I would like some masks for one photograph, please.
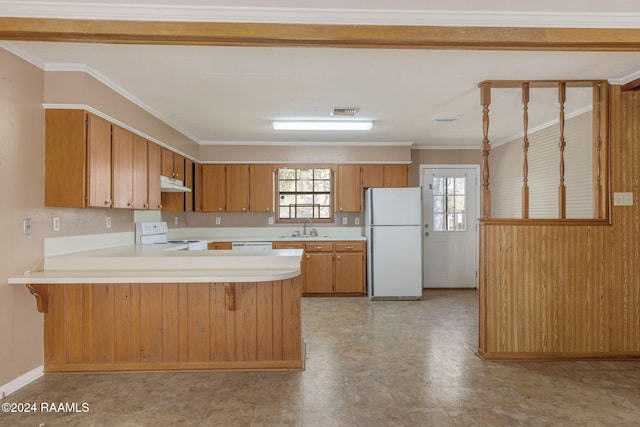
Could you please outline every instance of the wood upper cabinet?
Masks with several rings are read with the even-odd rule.
[[[409,187],[409,164],[364,164],[362,167],[362,186],[365,188],[403,187]]]
[[[194,163],[194,177],[193,196],[194,212],[202,212],[203,210],[202,194],[203,190],[203,184],[202,165],[198,163]]]
[[[111,124],[102,118],[88,114],[87,141],[87,206],[92,207],[111,207],[113,203],[111,188],[112,182],[111,172],[112,168],[111,163]]]
[[[147,166],[148,188],[148,201],[149,209],[157,210],[162,208],[160,187],[161,165],[161,154],[162,148],[158,145],[149,141],[147,144]]]
[[[194,192],[193,194],[194,186],[194,173],[193,175],[194,167],[194,163],[189,159],[184,159],[184,185],[193,191],[184,193],[184,208],[185,212],[192,212],[194,209]]]
[[[163,147],[162,150],[162,162],[161,175],[185,181],[185,157],[178,154],[168,149]]]
[[[133,133],[117,126],[112,126],[112,156],[113,208],[124,208],[133,209],[133,178],[134,172],[133,159],[134,155],[133,138]]]
[[[274,208],[274,173],[275,167],[272,165],[252,164],[249,168],[249,207],[251,212],[273,212]]]
[[[232,165],[226,165],[226,212],[249,212],[249,165],[240,165],[234,164]]]
[[[140,210],[149,209],[150,206],[149,201],[148,164],[148,143],[146,139],[134,134],[133,137],[133,208]]]
[[[335,212],[362,212],[362,190],[361,165],[357,164],[350,165],[342,164],[337,166],[336,201]]]
[[[46,110],[45,118],[45,205],[61,207],[111,207],[113,202],[111,189],[112,181],[112,174],[111,124],[105,120],[81,110]]]
[[[384,169],[382,164],[363,164],[362,167],[362,182],[363,188],[379,188],[383,187],[384,183]]]
[[[409,187],[409,164],[386,164],[382,166],[384,171],[383,176],[384,176],[383,187]]]
[[[219,164],[206,164],[202,166],[202,210],[205,212],[221,212],[226,210],[226,166]]]

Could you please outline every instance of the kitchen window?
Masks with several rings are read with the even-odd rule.
[[[332,192],[333,184],[332,180],[333,174],[331,168],[312,168],[308,169],[286,168],[278,168],[278,219],[286,221],[311,220],[332,221]]]

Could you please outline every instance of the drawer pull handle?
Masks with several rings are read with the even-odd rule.
[[[325,247],[321,246],[317,246],[316,245],[315,250],[321,250]]]
[[[345,248],[346,250],[350,250],[354,248],[353,246],[346,246]]]

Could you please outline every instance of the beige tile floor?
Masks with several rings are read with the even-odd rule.
[[[307,370],[298,372],[188,372],[109,374],[48,374],[6,398],[3,402],[89,402],[89,412],[60,414],[0,414],[0,426],[327,426],[513,426],[517,425],[574,426],[640,426],[640,361],[560,362],[484,362],[474,355],[477,345],[477,292],[472,290],[427,291],[421,302],[370,302],[365,298],[303,299],[304,333],[307,344]]]

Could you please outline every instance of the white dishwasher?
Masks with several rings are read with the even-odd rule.
[[[268,241],[242,241],[238,242],[232,242],[232,251],[251,251],[255,252],[264,251],[268,251],[272,250],[272,242]]]

